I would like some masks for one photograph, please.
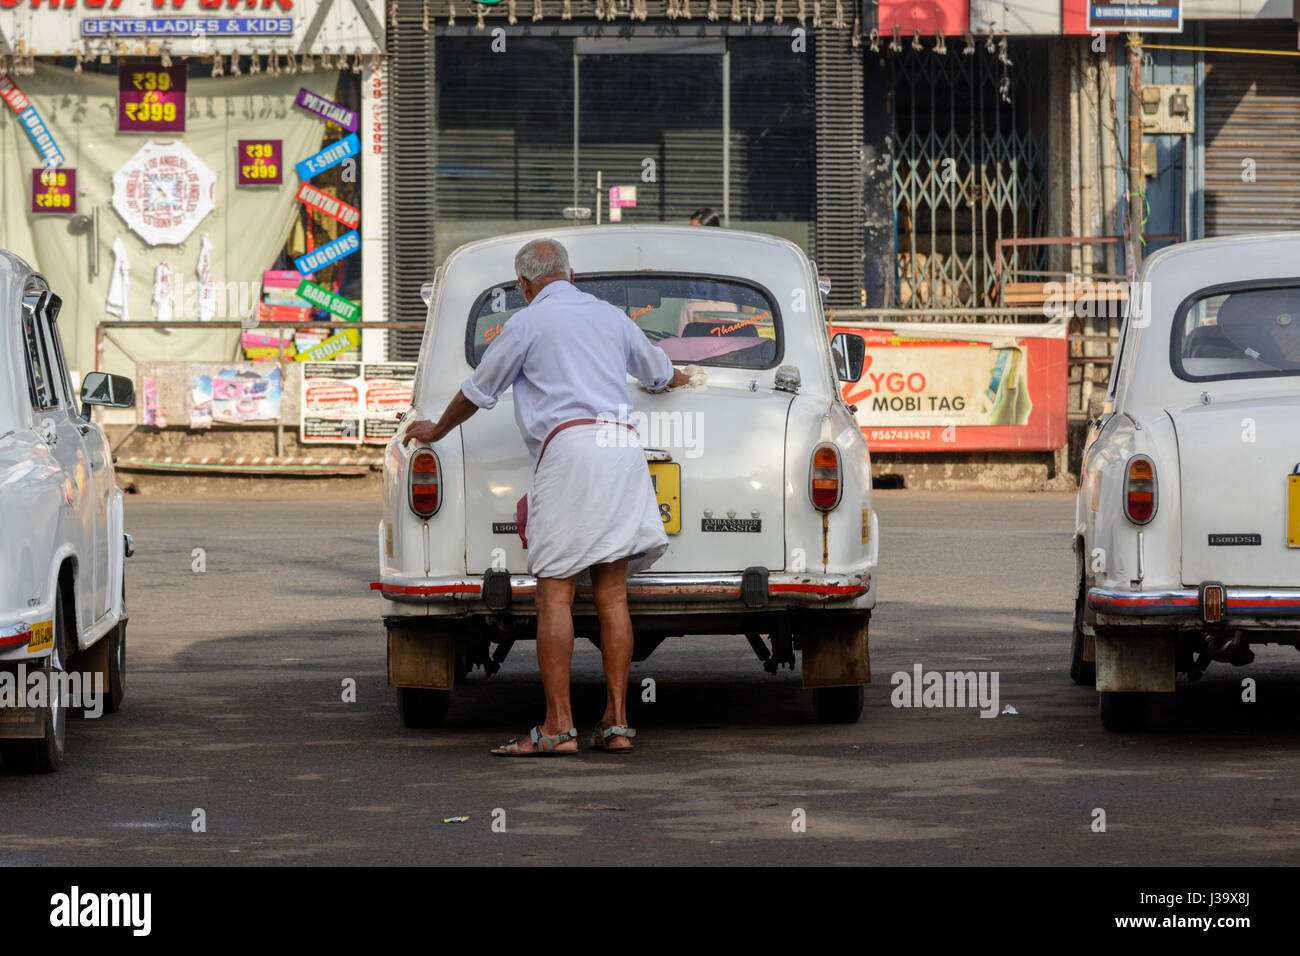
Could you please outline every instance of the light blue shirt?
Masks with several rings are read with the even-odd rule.
[[[674,373],[668,354],[650,342],[641,329],[620,309],[560,279],[545,286],[528,306],[513,315],[486,350],[478,367],[460,386],[464,396],[480,408],[491,409],[505,390],[514,385],[514,416],[534,461],[547,435],[562,422],[584,418],[618,419],[621,406],[625,421],[632,408],[626,388],[628,373],[653,390],[666,386]]]

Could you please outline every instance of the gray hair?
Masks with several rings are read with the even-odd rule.
[[[518,277],[532,281],[545,277],[558,276],[568,277],[572,271],[566,249],[558,241],[543,238],[527,243],[515,256],[515,270]]]

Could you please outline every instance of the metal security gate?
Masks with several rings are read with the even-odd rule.
[[[995,242],[1000,239],[1043,235],[1046,227],[1045,178],[1043,139],[1046,80],[1045,50],[1023,42],[990,52],[982,39],[967,53],[957,40],[945,52],[905,49],[892,54],[895,144],[894,194],[897,246],[897,302],[904,307],[963,307],[993,305]],[[1042,251],[1020,251],[1013,267],[1042,269]]]
[[[414,361],[418,358],[426,307],[420,296],[421,284],[432,279],[435,271],[434,235],[435,178],[430,171],[436,167],[433,80],[434,33],[425,28],[423,6],[415,0],[401,0],[390,7],[388,30],[389,50],[387,111],[386,188],[384,198],[386,303],[388,320],[422,323],[411,330],[393,330],[388,335],[388,359],[394,361]]]
[[[1206,237],[1272,230],[1294,230],[1300,227],[1300,132],[1300,63],[1293,57],[1207,52],[1205,56],[1204,138],[1205,152],[1204,209]],[[1295,50],[1295,30],[1249,24],[1215,24],[1206,25],[1206,46],[1223,48]]]

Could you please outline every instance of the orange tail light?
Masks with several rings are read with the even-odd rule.
[[[1150,458],[1142,454],[1131,458],[1127,468],[1125,490],[1125,508],[1128,519],[1137,524],[1145,524],[1151,521],[1156,511],[1157,503],[1157,485],[1154,465]]]
[[[439,462],[435,453],[429,450],[420,450],[412,457],[410,465],[409,488],[410,508],[416,515],[426,519],[436,513],[440,505],[441,493],[441,483]]]
[[[810,496],[814,507],[821,511],[829,511],[838,505],[841,495],[841,472],[839,451],[833,444],[823,443],[814,448],[810,472]]]

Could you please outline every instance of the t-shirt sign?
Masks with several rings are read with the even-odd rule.
[[[128,61],[119,71],[118,116],[118,132],[185,132],[185,101],[188,69],[182,64],[165,68],[146,63]]]
[[[31,214],[71,214],[77,211],[76,192],[76,169],[56,169],[47,168],[32,170],[32,191]]]
[[[282,140],[239,140],[237,144],[237,186],[245,186],[278,185],[283,183],[282,148]]]
[[[330,144],[314,155],[296,163],[296,170],[301,180],[308,180],[326,169],[330,168],[359,153],[359,137],[354,133]]]
[[[341,105],[303,88],[299,90],[294,104],[350,132],[356,132],[359,125],[359,118],[357,113]]]

